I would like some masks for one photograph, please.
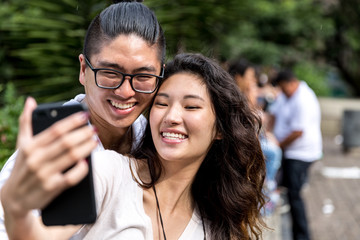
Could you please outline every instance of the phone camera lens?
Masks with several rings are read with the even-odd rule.
[[[57,117],[58,113],[57,114],[57,110],[51,110],[50,114],[52,118],[53,116],[53,118]]]

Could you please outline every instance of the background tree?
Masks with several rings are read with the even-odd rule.
[[[0,101],[5,104],[0,109],[0,170],[6,161],[14,151],[15,147],[17,134],[18,130],[18,126],[17,122],[19,114],[23,108],[24,100],[23,96],[18,97],[14,85],[10,83],[6,85],[0,84]]]
[[[14,151],[18,127],[18,117],[23,107],[24,99],[23,95],[32,95],[40,102],[56,101],[69,99],[82,90],[78,81],[78,64],[77,56],[82,50],[82,42],[87,27],[93,16],[109,3],[105,1],[80,0],[76,1],[70,0],[53,1],[35,0],[28,1],[22,0],[1,0],[0,5],[0,168]]]
[[[360,96],[360,0],[340,0],[329,7],[328,14],[334,20],[335,33],[332,38],[327,39],[327,58],[329,63],[337,67],[341,73],[344,80],[353,88],[355,96]]]
[[[325,41],[334,34],[332,19],[324,14],[324,8],[321,3],[310,0],[276,0],[272,1],[262,0],[253,1],[245,0],[240,2],[236,0],[220,1],[204,1],[176,0],[166,2],[157,0],[145,2],[154,9],[166,33],[169,57],[178,52],[188,51],[201,52],[208,56],[214,57],[223,62],[242,56],[257,64],[265,67],[264,69],[287,67],[293,67],[299,78],[306,80],[318,95],[326,96],[332,93],[326,81],[329,72],[336,70],[326,63],[325,58],[326,48]]]
[[[67,0],[56,1],[38,0],[27,1],[21,0],[10,0],[1,2],[0,19],[0,43],[1,49],[0,56],[3,60],[1,66],[1,74],[5,82],[13,81],[20,94],[30,94],[35,97],[39,102],[65,100],[82,90],[78,82],[78,61],[77,56],[82,50],[82,43],[87,26],[94,15],[107,5],[106,1],[77,0],[79,1]]]
[[[240,2],[237,0],[229,0],[225,1],[213,0],[204,1],[182,0],[165,1],[161,0],[147,0],[143,2],[154,10],[157,16],[159,21],[164,29],[167,40],[168,57],[172,57],[175,53],[190,51],[201,52],[206,55],[218,58],[224,57],[221,51],[221,44],[223,44],[226,37],[241,21],[246,19],[247,13],[252,4],[252,0],[243,0]]]
[[[266,68],[293,67],[299,76],[310,83],[318,95],[329,95],[333,93],[329,87],[329,76],[335,76],[338,72],[353,86],[355,95],[360,96],[360,86],[357,80],[359,71],[355,64],[359,57],[358,29],[359,19],[359,0],[341,1],[331,7],[326,7],[327,0],[275,0],[271,1],[263,0],[254,1],[250,0],[210,0],[206,1],[176,0],[169,1],[157,0],[145,0],[144,3],[154,10],[165,31],[168,48],[168,59],[178,52],[188,51],[199,52],[223,62],[241,56]],[[2,0],[0,11],[0,73],[5,82],[12,80],[20,94],[30,94],[36,97],[39,102],[66,100],[83,90],[78,81],[78,64],[77,55],[81,52],[83,37],[90,19],[112,1],[61,0],[57,1],[35,0],[30,1],[20,0]]]

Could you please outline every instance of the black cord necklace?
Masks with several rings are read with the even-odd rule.
[[[163,233],[164,240],[166,240],[166,236],[163,223],[160,207],[156,191],[155,186],[156,185],[153,185],[153,189],[155,196],[158,212],[159,216],[162,229]],[[206,236],[204,220],[202,215],[201,213],[201,217],[203,228],[204,236],[204,240],[206,240]]]
[[[160,207],[156,191],[155,186],[154,184],[153,186],[153,190],[154,192],[157,205],[158,212],[159,216],[162,229],[164,238],[164,240],[166,240],[166,236],[163,224],[162,216],[161,214]]]

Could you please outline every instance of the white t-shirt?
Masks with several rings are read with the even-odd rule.
[[[145,130],[147,122],[146,118],[142,115],[140,115],[132,125],[133,135],[134,133],[134,139],[132,148],[135,148],[136,146],[139,142]],[[17,150],[7,161],[3,167],[0,173],[0,190],[4,184],[9,177],[11,173],[14,166],[15,161],[17,154]],[[8,238],[6,232],[6,230],[4,224],[4,215],[2,205],[0,204],[1,205],[0,210],[0,239],[3,240],[7,240]],[[79,94],[73,99],[63,104],[66,105],[73,104],[77,104],[81,103],[84,99],[85,98],[85,94]],[[104,148],[100,141],[99,140],[99,144],[93,152],[104,150]],[[35,209],[34,214],[38,214],[38,210],[37,212]]]
[[[90,225],[86,225],[70,240],[89,239],[100,239],[104,240],[119,239],[153,240],[152,224],[150,217],[146,215],[143,205],[143,190],[133,178],[130,170],[129,163],[130,159],[113,151],[106,150],[94,153],[92,156],[93,160],[93,166],[95,193],[98,216],[96,222]],[[204,239],[204,235],[202,221],[197,212],[195,210],[192,217],[184,231],[179,239],[180,240]],[[135,165],[132,159],[132,168],[136,178],[137,178]]]
[[[288,99],[282,92],[271,106],[269,110],[275,117],[274,134],[280,142],[286,138],[292,131],[301,131],[303,132],[302,136],[298,138],[285,149],[284,154],[285,158],[300,160],[310,162],[320,159],[322,156],[322,139],[320,123],[321,125],[321,113],[319,104],[316,95],[305,82],[301,81],[299,86],[295,93]]]

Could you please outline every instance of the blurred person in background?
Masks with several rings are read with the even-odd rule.
[[[320,125],[321,115],[318,99],[312,89],[303,81],[298,80],[291,70],[285,70],[279,72],[273,81],[274,85],[277,85],[282,91],[271,106],[269,110],[272,115],[272,121],[273,131],[280,144],[283,151],[282,172],[282,183],[287,189],[287,194],[290,206],[290,211],[292,219],[292,231],[294,240],[309,240],[310,238],[304,202],[301,195],[301,190],[307,179],[309,168],[314,161],[319,160],[322,156],[322,138]]]
[[[271,132],[267,128],[267,113],[263,109],[258,100],[260,99],[258,83],[256,69],[250,62],[243,58],[241,59],[235,60],[230,63],[228,71],[233,77],[238,87],[245,95],[254,111],[258,112],[262,117],[262,123],[263,125],[260,137],[261,146],[266,162],[266,172],[265,191],[270,200],[265,207],[265,214],[268,215],[274,211],[280,196],[277,191],[277,184],[275,178],[281,163],[282,155],[281,149],[277,140]]]

